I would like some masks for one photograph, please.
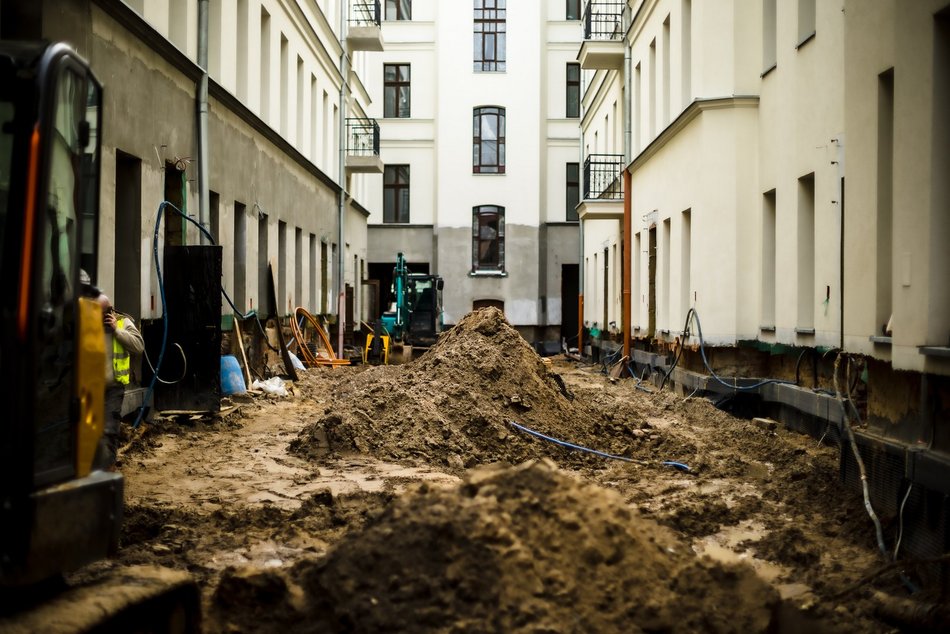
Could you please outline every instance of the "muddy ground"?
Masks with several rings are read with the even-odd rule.
[[[160,417],[121,453],[127,504],[120,556],[100,568],[150,562],[191,572],[202,586],[206,632],[795,632],[895,632],[879,615],[869,591],[902,592],[891,574],[841,595],[884,563],[861,500],[838,485],[837,449],[781,428],[732,417],[702,399],[637,389],[633,379],[611,380],[596,368],[560,358],[546,364],[492,308],[471,314],[421,358],[405,366],[324,368],[303,372],[290,397],[238,396],[216,417]],[[625,458],[620,460],[578,451],[534,436],[521,428]],[[896,527],[886,525],[891,544]]]

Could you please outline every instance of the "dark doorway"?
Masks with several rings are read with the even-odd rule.
[[[579,284],[579,264],[562,264],[561,269],[561,339],[566,340],[569,348],[576,345],[576,339],[578,331],[578,306]]]
[[[504,314],[504,303],[502,300],[486,299],[480,299],[473,302],[473,311],[481,308],[494,307],[500,309]]]
[[[373,320],[379,318],[383,312],[388,311],[395,300],[392,290],[395,261],[391,262],[369,263],[367,283],[372,285],[373,281],[378,281],[379,295],[379,302],[376,308],[377,312],[367,312],[367,316]],[[427,263],[407,263],[407,268],[410,273],[428,274],[431,266]],[[368,311],[372,308],[367,306]]]
[[[117,150],[116,156],[115,201],[115,225],[114,288],[105,292],[113,294],[113,303],[118,309],[130,315],[137,322],[141,322],[141,217],[141,160]],[[167,221],[171,215],[178,216],[173,212],[165,217]]]

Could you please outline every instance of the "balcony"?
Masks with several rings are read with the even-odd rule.
[[[350,51],[384,51],[384,45],[381,28],[381,6],[379,0],[353,0],[350,6],[350,11],[347,28],[347,44]]]
[[[583,177],[583,198],[578,208],[578,215],[581,220],[614,220],[623,218],[623,181],[624,157],[620,154],[591,154],[585,159]]]
[[[355,173],[383,173],[384,167],[379,155],[380,147],[380,136],[379,125],[374,119],[362,118],[346,118],[346,137],[347,143],[345,165],[348,172]]]
[[[579,60],[583,69],[594,70],[621,70],[623,65],[625,41],[624,19],[627,3],[623,2],[596,0],[589,0],[585,8],[584,17],[584,37],[579,56]]]

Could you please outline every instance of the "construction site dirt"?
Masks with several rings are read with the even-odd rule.
[[[900,596],[903,591],[895,574],[867,578],[887,563],[876,548],[874,528],[859,496],[839,485],[837,449],[778,427],[732,417],[705,400],[641,387],[632,379],[611,380],[596,368],[560,357],[547,364],[493,308],[469,314],[422,357],[404,366],[322,368],[302,372],[289,397],[241,397],[215,417],[161,417],[131,440],[121,456],[127,504],[120,555],[81,573],[93,576],[114,567],[148,562],[191,572],[202,585],[204,630],[210,632],[705,632],[887,632],[900,628],[882,617],[880,595]],[[897,518],[884,518],[889,536],[896,532]]]

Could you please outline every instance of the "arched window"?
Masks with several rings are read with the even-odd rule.
[[[482,205],[473,208],[473,251],[472,268],[473,272],[504,272],[504,215],[505,211],[503,207],[495,205]]]
[[[505,108],[490,106],[475,108],[473,112],[473,173],[505,173]]]

